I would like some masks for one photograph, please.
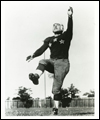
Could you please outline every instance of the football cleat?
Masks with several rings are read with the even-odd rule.
[[[58,109],[57,108],[53,108],[52,111],[51,115],[49,116],[53,116],[58,115]]]
[[[36,85],[40,84],[39,83],[38,78],[39,80],[39,75],[37,74],[30,73],[29,75],[29,79]]]

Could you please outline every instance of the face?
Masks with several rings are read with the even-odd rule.
[[[56,32],[60,30],[60,24],[54,24],[53,27],[53,31]]]
[[[63,32],[64,28],[63,25],[59,24],[60,23],[55,23],[53,26],[53,32],[55,33],[59,32]]]

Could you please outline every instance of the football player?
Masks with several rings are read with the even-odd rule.
[[[49,37],[45,39],[43,45],[38,49],[31,55],[29,55],[26,59],[27,61],[31,61],[34,58],[39,56],[43,54],[47,49],[48,47],[50,50],[50,59],[44,59],[40,60],[35,72],[36,73],[30,73],[29,75],[29,79],[34,83],[32,84],[38,85],[39,83],[39,79],[41,75],[42,75],[45,70],[49,72],[54,74],[54,79],[52,88],[52,92],[54,96],[54,100],[55,104],[53,108],[53,114],[51,115],[57,115],[58,113],[59,101],[61,101],[62,97],[61,92],[61,88],[63,84],[64,79],[67,74],[69,71],[70,66],[69,57],[69,50],[73,34],[73,16],[72,18],[73,12],[73,8],[71,7],[70,6],[67,13],[68,15],[68,23],[67,28],[64,32],[64,26],[61,24],[57,23],[53,24],[53,31],[54,35]]]

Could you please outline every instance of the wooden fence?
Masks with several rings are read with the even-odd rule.
[[[87,98],[83,99],[73,99],[70,104],[70,107],[94,107],[94,103],[95,101],[94,100],[96,99],[92,98]]]
[[[75,98],[77,99],[72,99],[71,104],[70,102],[70,107],[94,107],[94,100],[96,99],[92,98],[83,98],[85,99]],[[44,99],[40,100],[35,99],[34,101],[33,99],[33,103],[32,107],[37,107],[35,108],[42,107],[44,108],[45,107],[53,107],[54,103],[54,101],[52,100],[46,99],[46,103]],[[6,100],[5,103],[5,108],[20,108],[24,107],[24,106],[23,102],[22,102],[18,100],[13,100],[9,101],[11,100]],[[59,107],[62,107],[61,102],[59,102]]]

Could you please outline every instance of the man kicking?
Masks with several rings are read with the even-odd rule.
[[[68,12],[68,23],[67,28],[65,32],[63,32],[64,30],[64,26],[61,24],[57,23],[53,24],[53,31],[54,35],[49,37],[45,39],[43,45],[32,54],[34,55],[29,55],[26,59],[27,61],[31,61],[34,58],[39,56],[44,53],[47,49],[48,47],[50,50],[50,54],[51,52],[50,59],[44,59],[40,60],[35,72],[36,73],[30,73],[29,75],[29,79],[36,85],[40,84],[38,80],[45,70],[49,72],[54,74],[54,79],[52,88],[52,92],[54,96],[54,100],[55,104],[53,108],[53,114],[51,115],[57,115],[58,113],[59,101],[63,100],[62,99],[61,88],[63,84],[64,79],[67,74],[69,71],[70,66],[69,59],[69,50],[73,34],[73,18],[72,20],[73,11],[72,7],[69,7]]]

